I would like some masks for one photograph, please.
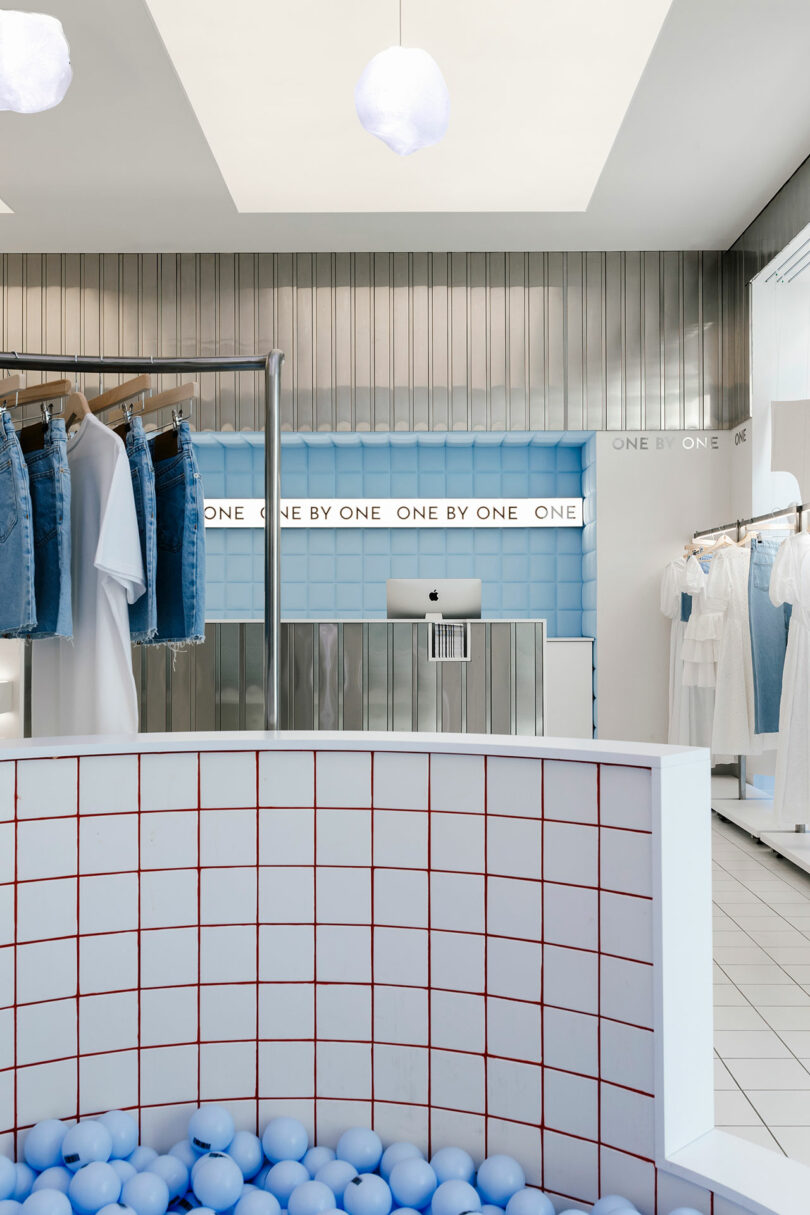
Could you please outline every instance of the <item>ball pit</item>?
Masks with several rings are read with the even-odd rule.
[[[526,1186],[522,1165],[505,1154],[492,1154],[477,1166],[466,1150],[449,1146],[436,1151],[429,1163],[418,1146],[399,1141],[384,1148],[379,1136],[368,1128],[350,1128],[341,1135],[335,1148],[310,1144],[305,1126],[291,1117],[272,1118],[260,1138],[248,1130],[236,1130],[231,1114],[225,1108],[209,1104],[196,1110],[189,1121],[188,1136],[161,1156],[151,1146],[139,1144],[136,1119],[119,1110],[69,1126],[56,1119],[45,1120],[28,1131],[20,1162],[0,1155],[0,1215],[165,1215],[169,1212],[199,1215],[390,1215],[478,1215],[555,1215],[553,1203],[538,1189]],[[629,1199],[615,1194],[602,1196],[591,1208],[590,1215],[640,1215]],[[589,1215],[579,1207],[568,1207],[558,1215]],[[700,1215],[694,1209],[679,1207],[669,1215]]]

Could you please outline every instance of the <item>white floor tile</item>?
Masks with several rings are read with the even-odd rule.
[[[714,1007],[737,1006],[748,1004],[746,998],[736,986],[730,983],[714,983]]]
[[[801,1091],[810,1090],[810,1072],[797,1060],[793,1058],[781,1059],[727,1059],[724,1065],[732,1080],[742,1089],[748,1092],[756,1090],[780,1090]]]
[[[762,1059],[788,1057],[790,1052],[784,1041],[772,1031],[729,1031],[721,1030],[715,1032],[714,1039],[715,1048],[722,1059],[742,1058],[747,1059]]]
[[[730,1090],[736,1090],[738,1086],[727,1066],[722,1060],[715,1058],[714,1063],[714,1084],[715,1092]]]
[[[777,1029],[777,1027],[769,1024],[756,1009],[747,1005],[726,1006],[716,1007],[714,1014],[714,1030],[758,1030]],[[790,1028],[805,1028],[802,1026],[791,1026]]]
[[[715,1093],[715,1120],[718,1127],[725,1127],[735,1125],[762,1125],[762,1120],[742,1091],[721,1091]]]
[[[724,965],[722,969],[730,981],[738,985],[763,983],[768,984],[781,984],[792,985],[795,980],[781,967],[775,963],[770,963],[759,965]]]
[[[749,1094],[750,1101],[768,1127],[775,1130],[778,1126],[789,1127],[810,1127],[810,1091],[764,1090],[752,1090]]]
[[[789,1049],[793,1055],[800,1059],[810,1058],[810,1032],[806,1031],[780,1031],[779,1036]]]
[[[810,1031],[810,1007],[798,1005],[789,1005],[774,1007],[761,1007],[760,1013],[770,1028],[781,1034],[782,1031]]]
[[[810,1127],[801,1126],[797,1127],[779,1127],[774,1129],[774,1135],[786,1155],[805,1164],[810,1166]]]
[[[810,993],[797,984],[741,984],[739,989],[745,999],[756,1007],[772,1006],[776,1007],[797,1006],[810,1007]]]

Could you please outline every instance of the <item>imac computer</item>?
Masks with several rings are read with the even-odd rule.
[[[481,615],[482,584],[480,579],[387,579],[387,619],[423,619],[431,616],[440,617],[444,620],[460,619],[464,620],[479,619]]]

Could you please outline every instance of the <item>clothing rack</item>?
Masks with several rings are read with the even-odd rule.
[[[169,357],[75,356],[0,352],[0,370],[54,372],[130,374],[150,373],[156,375],[214,372],[254,371],[264,374],[265,425],[265,730],[279,730],[280,710],[280,384],[284,353],[275,349],[265,355],[201,357]]]
[[[693,532],[693,540],[718,534],[726,531],[735,530],[737,542],[741,539],[741,532],[743,528],[773,519],[782,518],[792,515],[796,516],[795,532],[802,532],[804,512],[810,508],[810,502],[806,503],[794,503],[789,506],[744,519],[739,519],[716,527]],[[747,800],[746,787],[746,757],[742,755],[737,757],[738,800],[743,801]],[[805,829],[803,825],[797,825],[796,831]]]

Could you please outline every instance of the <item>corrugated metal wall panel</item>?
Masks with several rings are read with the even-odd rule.
[[[267,349],[275,343],[287,353],[282,394],[283,428],[290,430],[680,429],[734,424],[745,397],[747,345],[743,328],[745,256],[695,252],[570,253],[260,254],[7,254],[2,256],[2,341],[5,349],[94,354],[214,355]],[[203,376],[196,424],[199,428],[260,429],[263,420],[258,376]],[[91,395],[100,387],[95,380],[85,385]],[[725,376],[725,409],[721,400],[721,376]]]

